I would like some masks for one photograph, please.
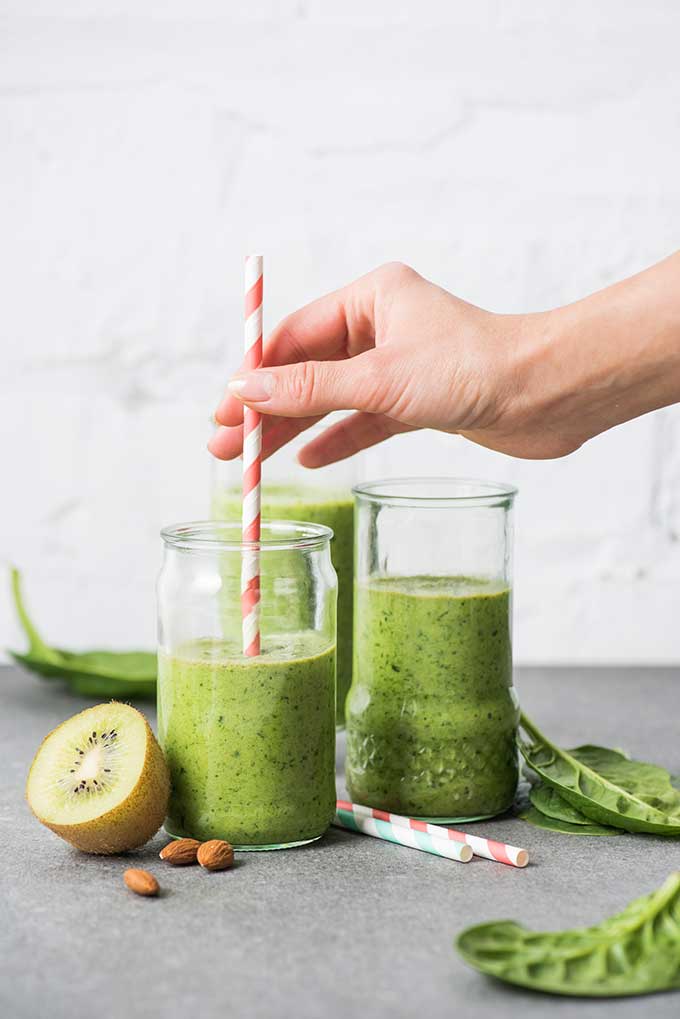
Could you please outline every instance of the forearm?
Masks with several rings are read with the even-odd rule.
[[[658,408],[680,401],[680,252],[649,269],[568,306],[535,317],[535,339],[528,352],[526,368],[531,390],[536,393],[550,428],[561,432],[575,446],[607,429]]]

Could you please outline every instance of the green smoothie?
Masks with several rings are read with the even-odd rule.
[[[353,575],[353,501],[349,491],[264,484],[262,496],[262,515],[264,519],[297,520],[328,526],[334,531],[334,537],[331,543],[331,559],[338,577],[337,628],[337,724],[343,726],[345,701],[352,677]],[[213,515],[215,519],[228,521],[241,519],[241,490],[217,492],[213,499]],[[267,588],[263,584],[263,597],[267,596]]]
[[[158,703],[159,739],[171,772],[172,788],[166,825],[171,834],[202,839],[223,838],[235,846],[264,849],[308,842],[324,834],[335,812],[335,650],[313,633],[264,638],[261,656],[246,659],[231,643],[213,640],[193,641],[170,655],[159,652]]]
[[[503,584],[474,578],[413,576],[378,578],[356,588],[354,678],[347,701],[347,785],[353,801],[411,816],[445,819],[467,819],[496,815],[511,806],[519,776],[515,740],[519,711],[512,685],[510,621],[510,592]]]

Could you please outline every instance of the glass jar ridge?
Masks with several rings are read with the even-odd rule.
[[[397,813],[443,821],[469,820],[496,815],[511,805],[519,776],[515,740],[519,709],[512,685],[512,509],[515,488],[475,479],[441,478],[385,479],[356,486],[354,675],[347,701],[347,785],[353,800]]]

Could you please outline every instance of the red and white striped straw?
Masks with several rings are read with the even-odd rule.
[[[261,415],[247,406],[244,408],[243,459],[242,534],[243,542],[255,542],[260,540],[261,522],[260,510],[261,498]],[[261,255],[247,255],[245,261],[245,328],[244,333],[245,347],[244,370],[252,370],[262,367],[263,351],[262,332],[263,280],[263,259]],[[260,562],[259,551],[251,549],[243,551],[241,583],[242,627],[242,643],[244,656],[256,656],[260,654]]]
[[[336,805],[337,809],[351,812],[356,818],[371,818],[386,821],[397,827],[423,832],[435,838],[465,843],[471,848],[473,855],[519,868],[525,868],[529,861],[528,852],[524,849],[446,827],[399,815],[392,814],[382,810],[339,800]]]

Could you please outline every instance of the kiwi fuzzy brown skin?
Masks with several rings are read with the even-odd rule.
[[[92,854],[109,855],[126,852],[144,845],[159,830],[166,816],[170,790],[169,770],[161,749],[145,718],[146,732],[145,758],[137,782],[127,797],[120,803],[100,816],[84,823],[62,825],[45,819],[33,807],[28,794],[31,772],[40,753],[40,747],[29,772],[27,790],[27,800],[30,808],[39,821],[60,837],[81,851]],[[56,728],[45,737],[41,746],[70,721],[70,719]]]

